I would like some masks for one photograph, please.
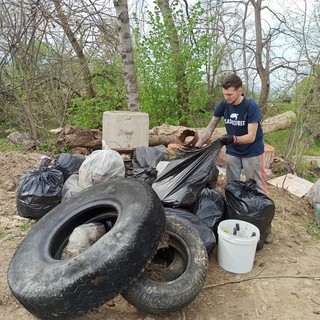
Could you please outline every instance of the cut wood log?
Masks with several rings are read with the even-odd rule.
[[[187,137],[195,137],[197,133],[197,129],[193,128],[190,128],[182,126],[176,126],[167,124],[163,124],[163,125],[155,127],[149,131],[149,146],[164,145],[166,146],[171,143],[175,143],[180,144],[184,143]]]
[[[51,130],[52,133],[58,135],[58,140],[57,145],[60,147],[67,146],[71,149],[78,148],[85,148],[91,152],[91,151],[102,148],[102,134],[101,130],[93,129],[84,129],[70,126],[60,128]],[[152,128],[149,132],[149,146],[165,145],[166,147],[170,144],[181,144],[195,140],[204,132],[205,128],[191,128],[183,126],[177,126],[166,124]],[[262,122],[262,127],[265,134],[285,129],[291,127],[295,122],[296,117],[293,111],[289,111],[266,119]],[[225,128],[216,128],[208,142],[210,142],[216,139],[220,136],[226,133]]]
[[[79,148],[85,148],[90,151],[96,150],[102,148],[102,134],[101,130],[95,129],[88,129],[80,128],[73,126],[64,126],[66,127],[51,130],[50,132],[58,135],[57,147],[61,147],[66,146],[72,149]]]
[[[194,137],[199,136],[204,132],[205,128],[190,128],[182,126],[176,126],[165,124],[154,128],[149,131],[149,146],[153,146],[162,144],[166,146],[170,143],[178,143],[182,144],[185,142],[190,142]],[[289,111],[266,119],[261,123],[264,134],[266,134],[292,127],[295,122],[296,118],[294,111]],[[226,134],[225,128],[216,128],[208,142],[210,142],[216,139],[220,136]]]
[[[163,124],[163,125],[155,127],[149,131],[149,146],[163,145],[168,146],[168,144],[173,143],[182,144],[186,142],[190,142],[194,139],[197,139],[197,136],[199,136],[204,132],[205,128],[190,128],[182,126],[176,126],[167,124]],[[209,140],[211,141],[217,138],[221,135],[225,134],[225,128],[217,128],[213,133]]]
[[[294,112],[292,111],[288,111],[272,117],[270,117],[265,119],[262,123],[262,128],[265,135],[274,132],[282,130],[288,128],[290,128],[295,124],[296,120],[296,116]]]

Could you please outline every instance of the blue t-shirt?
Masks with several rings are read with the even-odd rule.
[[[250,123],[258,122],[258,127],[255,142],[248,144],[231,144],[226,146],[226,153],[234,156],[243,157],[247,157],[258,156],[264,153],[263,134],[260,122],[261,120],[260,113],[260,109],[257,103],[252,99],[248,100],[251,101],[247,107],[247,98],[244,97],[241,103],[235,106],[226,104],[225,100],[220,101],[216,107],[214,111],[213,116],[221,118],[224,117],[224,121],[227,133],[231,135],[240,136],[247,134],[248,132],[247,124]],[[226,105],[225,111],[223,114],[223,106]]]

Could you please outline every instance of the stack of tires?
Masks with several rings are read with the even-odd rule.
[[[127,178],[105,181],[86,189],[55,207],[35,224],[18,247],[10,263],[7,275],[9,287],[19,302],[31,313],[41,319],[65,319],[80,316],[98,307],[119,294],[138,309],[152,314],[163,314],[178,311],[192,302],[202,290],[208,267],[208,258],[207,251],[199,235],[191,227],[172,217],[167,217],[160,199],[149,184],[140,180]],[[71,233],[77,226],[93,222],[103,223],[107,231],[105,235],[78,256],[68,259],[61,259],[63,250],[66,246]],[[151,268],[155,265],[160,265],[162,270],[155,275]]]

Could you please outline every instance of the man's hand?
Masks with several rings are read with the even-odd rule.
[[[233,135],[232,135],[227,134],[222,136],[221,135],[220,140],[223,145],[228,145],[234,143],[234,139],[235,140]]]

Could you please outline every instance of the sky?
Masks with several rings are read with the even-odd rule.
[[[263,23],[263,30],[269,31],[271,27],[278,28],[279,26],[279,21],[272,13],[272,11],[279,14],[278,15],[281,19],[284,18],[291,22],[296,20],[290,16],[289,18],[289,11],[291,15],[302,15],[305,11],[312,12],[313,6],[315,0],[262,0],[262,6],[269,8],[264,8],[261,12]],[[296,52],[302,49],[297,47],[297,51],[295,51],[293,45],[282,36],[272,40],[274,45],[275,55],[279,57],[283,56],[285,58],[289,60],[295,60]],[[275,91],[281,84],[287,85],[288,81],[295,76],[293,73],[289,74],[289,78],[283,77],[283,71],[280,73],[273,73],[272,76],[273,79],[271,85]],[[140,0],[140,2],[135,0],[128,0],[131,5],[131,9],[136,8],[137,4],[143,3],[148,5],[152,11],[152,9],[154,0]],[[196,3],[196,0],[188,0],[189,5]],[[296,23],[296,30],[303,28]],[[229,0],[224,2],[235,3],[235,0]],[[276,50],[280,50],[278,54]],[[253,10],[251,4],[251,11]],[[183,4],[182,0],[179,1]],[[251,15],[253,17],[252,12]]]

